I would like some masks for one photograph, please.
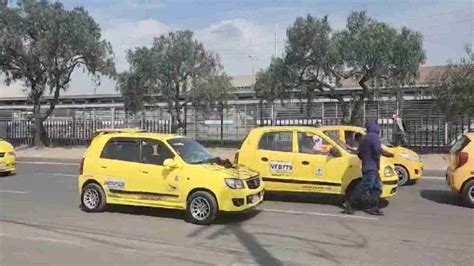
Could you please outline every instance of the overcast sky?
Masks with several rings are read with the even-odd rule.
[[[204,43],[206,48],[218,53],[227,73],[231,75],[243,75],[252,74],[252,64],[255,70],[268,66],[270,59],[275,53],[275,31],[276,33],[276,54],[281,55],[284,50],[286,28],[299,16],[304,16],[309,13],[318,17],[328,15],[333,28],[338,29],[344,27],[347,15],[353,10],[367,10],[369,16],[388,23],[396,27],[407,26],[422,33],[424,37],[424,47],[427,54],[427,65],[443,65],[449,59],[458,59],[464,55],[464,44],[473,42],[474,37],[473,27],[474,5],[472,0],[446,0],[442,1],[426,0],[327,0],[323,1],[311,0],[306,1],[290,0],[286,1],[268,0],[216,0],[202,1],[180,0],[62,0],[67,9],[83,5],[101,26],[103,31],[103,37],[111,42],[115,53],[117,68],[122,71],[128,68],[124,52],[131,47],[150,45],[154,37],[172,30],[189,29],[194,30],[196,38]],[[81,71],[76,71],[68,94],[115,93],[115,86],[113,81],[103,79],[99,88]],[[18,93],[19,83],[8,88],[1,84],[0,89],[0,97],[11,96]]]

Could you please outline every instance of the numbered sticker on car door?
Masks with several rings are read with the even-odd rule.
[[[277,174],[291,174],[293,171],[293,166],[291,162],[281,162],[273,161],[270,163],[271,171],[272,173]]]

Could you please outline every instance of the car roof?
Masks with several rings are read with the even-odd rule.
[[[127,131],[123,132],[111,132],[106,134],[102,134],[98,137],[104,136],[102,137],[112,138],[116,137],[127,138],[145,138],[163,140],[168,140],[178,138],[187,138],[184,136],[182,136],[174,134],[167,134],[157,133],[142,131]]]
[[[316,127],[306,126],[265,126],[263,127],[254,128],[250,131],[255,132],[259,132],[278,131],[284,131],[303,130],[310,130],[321,131],[320,129]]]
[[[318,127],[322,130],[337,130],[341,129],[348,130],[361,131],[365,131],[366,129],[362,127],[347,125],[330,125],[328,126],[324,126]]]

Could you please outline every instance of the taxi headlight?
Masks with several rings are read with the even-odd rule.
[[[400,153],[400,156],[405,159],[411,161],[419,161],[419,157],[420,156],[411,154],[405,153]]]
[[[228,187],[232,189],[243,189],[244,187],[244,185],[241,179],[235,178],[225,178],[225,182]]]
[[[387,165],[384,169],[384,176],[388,177],[391,176],[395,175],[395,172],[392,167],[388,166]]]

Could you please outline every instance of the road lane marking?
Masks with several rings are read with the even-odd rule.
[[[0,193],[5,193],[20,194],[27,194],[30,192],[25,191],[21,191],[9,190],[0,190]]]
[[[445,181],[446,179],[446,177],[434,176],[422,176],[421,179],[437,180],[440,180]]]
[[[54,173],[37,173],[36,175],[52,176],[57,176],[72,177],[77,177],[80,175],[76,174],[70,174]]]
[[[261,210],[261,211],[278,213],[293,214],[307,215],[322,216],[332,217],[347,218],[357,219],[372,220],[379,220],[379,218],[373,217],[367,217],[354,215],[334,214],[327,213],[313,212],[308,212],[296,211],[286,210],[270,209],[264,208],[259,210]]]
[[[29,164],[46,165],[68,165],[79,166],[79,163],[74,163],[56,162],[51,162],[33,161],[18,161],[15,163],[25,164]]]

